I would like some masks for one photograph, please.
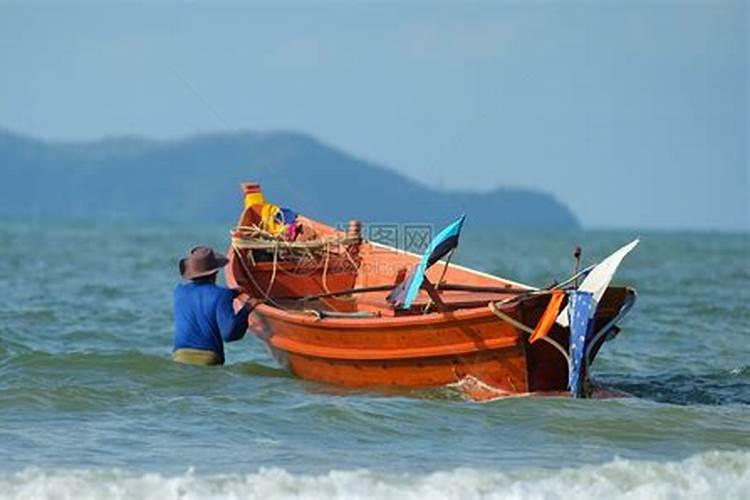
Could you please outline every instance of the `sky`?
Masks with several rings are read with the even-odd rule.
[[[307,133],[345,152],[388,167],[428,185],[446,190],[521,187],[549,192],[569,206],[587,227],[670,229],[750,230],[750,100],[748,96],[750,10],[745,2],[614,2],[202,2],[0,2],[0,127],[45,139],[86,140],[122,134],[172,138],[195,133],[242,129],[252,131],[288,130]]]

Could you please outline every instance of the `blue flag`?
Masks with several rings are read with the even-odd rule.
[[[418,266],[400,283],[392,290],[387,299],[394,307],[399,307],[403,309],[409,309],[416,298],[425,276],[425,272],[451,250],[457,247],[460,233],[465,216],[463,215],[441,231],[430,243]]]
[[[569,293],[568,308],[570,334],[569,349],[570,358],[569,379],[569,389],[574,398],[582,396],[584,361],[588,338],[593,325],[592,319],[595,307],[593,293],[582,291],[574,291]]]

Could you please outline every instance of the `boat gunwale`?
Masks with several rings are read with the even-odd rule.
[[[343,318],[331,317],[321,318],[312,314],[306,313],[302,310],[286,310],[269,304],[261,303],[254,308],[251,315],[269,316],[275,320],[326,330],[371,330],[383,328],[411,328],[415,327],[439,325],[438,328],[447,327],[453,323],[478,322],[490,319],[500,321],[488,306],[463,308],[452,311],[437,311],[425,314],[418,314],[407,316],[380,316],[357,318]],[[623,288],[626,294],[636,293],[632,287],[609,287],[613,288]],[[514,309],[520,307],[521,301],[510,304]]]
[[[454,263],[450,262],[447,267],[456,269],[485,278],[511,285],[520,288],[528,289],[530,291],[538,290],[538,288],[488,273]],[[392,246],[368,240],[363,240],[363,244],[367,244],[378,247],[388,249],[396,253],[400,253],[408,255],[415,258],[419,263],[423,256],[406,250],[402,250]],[[434,264],[437,265],[446,262],[443,258]]]

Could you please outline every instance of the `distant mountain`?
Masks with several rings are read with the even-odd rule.
[[[484,193],[465,191],[436,191],[386,168],[355,158],[323,144],[308,136],[294,133],[218,133],[162,142],[126,137],[86,143],[51,143],[28,138],[0,130],[0,217],[23,218],[85,219],[115,221],[209,222],[235,223],[243,202],[239,182],[252,180],[260,182],[268,199],[324,221],[341,222],[356,218],[371,222],[421,222],[443,224],[466,212],[470,226],[541,227],[569,228],[578,226],[578,220],[567,207],[548,194],[530,190],[498,189]]]

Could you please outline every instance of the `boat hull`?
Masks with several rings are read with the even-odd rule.
[[[259,306],[250,319],[251,329],[267,342],[276,358],[292,372],[301,378],[348,387],[391,387],[414,388],[439,386],[455,382],[468,375],[472,375],[494,386],[510,392],[525,391],[527,387],[524,345],[515,328],[499,322],[495,316],[474,310],[473,317],[440,317],[418,322],[395,319],[317,320],[313,317],[300,317],[265,306]]]
[[[568,361],[551,344],[541,341],[532,344],[528,343],[528,333],[499,318],[487,307],[460,310],[452,312],[392,318],[320,319],[316,315],[287,311],[266,305],[259,305],[249,319],[251,330],[266,342],[277,360],[300,378],[351,388],[374,387],[415,388],[436,387],[458,382],[469,376],[505,393],[556,392],[567,390]],[[541,295],[503,309],[505,313],[521,323],[533,327],[543,313],[549,296]],[[595,320],[595,328],[601,328],[613,319],[632,290],[624,288],[610,288],[603,299]],[[549,335],[567,351],[567,330],[556,326]],[[605,338],[591,349],[594,357]]]

